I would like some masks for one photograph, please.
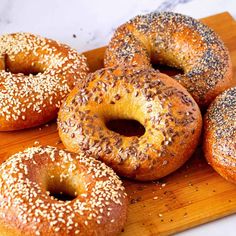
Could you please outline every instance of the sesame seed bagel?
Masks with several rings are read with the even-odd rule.
[[[87,75],[88,71],[88,67],[84,56],[80,55],[74,50],[65,45],[52,40],[26,33],[17,33],[0,36],[0,131],[6,131],[22,129],[36,126],[56,118],[58,110],[62,101],[74,86],[77,83]]]
[[[74,88],[67,98],[60,109],[59,113],[58,124],[59,134],[63,143],[68,150],[78,153],[82,151],[92,154],[114,169],[119,175],[143,181],[158,179],[172,172],[182,165],[191,155],[196,147],[201,130],[202,121],[200,112],[198,107],[191,95],[178,83],[166,75],[159,73],[151,68],[123,68],[115,67],[99,70],[94,73],[89,75],[83,85]],[[144,126],[145,132],[141,137],[135,136],[127,137],[111,130],[107,128],[106,123],[113,119],[132,119],[137,121]]]
[[[37,235],[46,236],[52,236],[81,235],[85,236],[94,235],[117,235],[122,229],[126,220],[127,198],[122,183],[113,171],[103,163],[100,162],[91,157],[86,157],[82,154],[77,155],[51,146],[29,148],[22,152],[17,153],[0,166],[0,228],[1,236],[33,236]],[[52,192],[58,192],[58,191],[74,196],[73,200],[67,201],[59,200],[49,194]]]
[[[222,176],[229,181],[236,183],[236,112],[236,87],[235,87],[225,91],[225,92],[218,96],[215,100],[210,106],[205,116],[204,121],[204,150],[205,156],[209,164]]]
[[[158,63],[181,69],[184,74],[178,74],[173,77],[176,80],[188,90],[201,107],[206,107],[213,101],[215,97],[226,89],[236,84],[232,76],[232,68],[230,56],[228,51],[224,44],[217,34],[207,26],[199,21],[187,16],[181,14],[169,12],[162,12],[160,13],[152,13],[145,15],[137,16],[119,27],[111,40],[105,53],[105,66],[110,66],[126,64],[130,64],[138,66],[146,66],[150,67],[154,64]]]

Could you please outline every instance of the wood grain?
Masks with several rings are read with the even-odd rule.
[[[222,217],[236,212],[236,186],[227,182],[222,178],[207,165],[200,146],[196,152],[187,164],[174,173],[158,182],[145,183],[141,183],[128,180],[123,180],[130,199],[130,203],[128,211],[128,220],[122,236],[151,235],[167,235],[187,229]],[[0,132],[0,159],[2,163],[9,155],[32,145],[38,145],[37,142],[41,145],[50,145],[63,147],[58,136],[55,120],[48,125],[26,130],[14,132]],[[236,77],[236,24],[232,17],[227,13],[220,14],[202,19],[202,21],[211,27],[218,33],[229,48],[233,63],[234,73]],[[93,71],[103,66],[103,56],[105,47],[86,52],[91,71]]]

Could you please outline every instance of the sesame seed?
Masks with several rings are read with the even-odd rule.
[[[236,87],[227,90],[217,97],[213,103],[212,103],[207,111],[205,118],[205,136],[211,134],[213,142],[210,144],[209,140],[205,140],[205,143],[209,143],[209,145],[206,145],[208,151],[212,153],[213,157],[213,161],[217,161],[217,165],[236,167],[236,148],[235,144],[236,130],[236,116],[235,112],[236,106]]]
[[[79,234],[81,231],[79,227],[83,223],[87,229],[97,221],[102,222],[103,212],[107,211],[112,212],[126,209],[126,195],[121,181],[111,168],[107,167],[105,164],[98,161],[93,157],[82,154],[75,154],[49,146],[41,147],[42,146],[29,148],[12,156],[0,166],[0,185],[2,190],[0,194],[0,212],[4,212],[7,219],[9,214],[14,210],[15,214],[14,216],[16,224],[21,224],[22,230],[28,229],[30,223],[34,222],[32,229],[35,235],[40,235],[46,229],[42,229],[42,225],[50,227],[50,229],[59,234],[64,233],[66,228],[67,235],[71,235],[73,231]],[[42,188],[43,183],[39,181],[42,174],[49,174],[42,179],[49,181],[53,177],[55,180],[60,178],[60,174],[50,175],[51,170],[50,165],[55,166],[56,162],[60,164],[57,168],[63,175],[63,183],[71,182],[71,177],[79,173],[83,184],[78,186],[79,189],[84,188],[84,195],[88,192],[90,197],[77,197],[71,201],[62,201],[50,196],[50,192]],[[111,223],[116,222],[114,218]],[[0,218],[4,216],[1,213]],[[34,178],[35,175],[40,177]]]
[[[13,73],[5,68],[0,71],[1,86],[0,93],[0,117],[3,117],[4,125],[0,127],[0,130],[10,130],[13,125],[16,129],[20,129],[35,126],[35,121],[39,120],[38,117],[42,120],[42,116],[48,116],[48,102],[52,108],[49,110],[54,110],[60,106],[62,101],[74,86],[76,82],[83,79],[88,74],[88,68],[85,57],[67,46],[52,40],[26,33],[19,33],[15,34],[11,34],[0,36],[0,55],[7,55],[8,59],[9,60],[15,63],[21,63],[17,57],[21,54],[27,58],[27,62],[33,60],[33,63],[29,62],[29,70],[36,70],[40,71],[36,75],[30,74],[26,75],[23,73]],[[76,74],[76,79],[71,79],[71,74]],[[29,119],[25,114],[31,114],[31,119]],[[24,124],[18,121],[21,118],[24,122]],[[57,113],[56,111],[53,117],[56,117]],[[38,53],[43,50],[42,54]],[[34,116],[35,120],[31,120]],[[62,49],[64,53],[61,52]]]
[[[203,106],[209,104],[213,98],[209,96],[209,91],[214,91],[221,92],[217,86],[221,80],[223,82],[225,77],[230,70],[230,57],[229,52],[220,38],[213,30],[199,21],[188,16],[172,12],[154,12],[144,15],[138,15],[121,26],[116,30],[106,50],[105,54],[104,63],[106,67],[117,65],[124,65],[143,66],[152,67],[150,55],[159,52],[166,52],[168,56],[171,54],[176,60],[169,61],[167,57],[163,59],[168,61],[168,65],[185,70],[183,74],[179,74],[173,77],[189,91],[198,103]],[[177,48],[175,42],[186,36],[189,40],[189,44],[192,44],[191,49],[185,50],[185,43],[179,43]],[[152,45],[151,50],[149,45]]]

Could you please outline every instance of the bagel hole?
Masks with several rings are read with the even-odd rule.
[[[152,63],[152,67],[156,70],[158,70],[162,73],[172,77],[179,74],[184,74],[184,71],[180,68],[171,67],[167,65],[164,65],[156,63]]]
[[[78,194],[75,189],[71,186],[64,182],[60,182],[56,181],[56,182],[49,184],[47,190],[48,191],[50,192],[50,196],[51,196],[56,199],[62,201],[71,201],[77,197],[78,195]]]
[[[145,132],[145,128],[141,123],[136,120],[130,119],[111,119],[106,122],[106,127],[110,130],[124,136],[130,137],[132,136],[136,136],[141,137]]]
[[[5,71],[7,72],[11,72],[13,74],[24,74],[25,76],[34,75],[34,76],[40,73],[41,73],[43,72],[37,69],[39,68],[25,68],[21,69],[15,68],[17,69],[13,69],[6,67],[5,66]]]
[[[11,72],[13,74],[23,74],[27,76],[32,75],[36,75],[43,72],[36,63],[23,62],[19,62],[11,61],[8,55],[6,53],[5,55],[5,62],[4,60],[5,70],[7,72]]]
[[[71,201],[77,197],[78,196],[73,196],[69,194],[62,192],[54,192],[51,194],[49,195],[52,196],[56,199],[62,201]]]

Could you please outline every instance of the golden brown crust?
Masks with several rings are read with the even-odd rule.
[[[159,73],[152,69],[142,68],[123,68],[115,67],[100,70],[88,76],[86,82],[82,85],[74,88],[60,109],[58,121],[59,134],[63,143],[69,151],[78,152],[82,151],[93,154],[98,158],[114,169],[120,175],[139,180],[151,180],[160,178],[172,172],[182,165],[191,155],[196,147],[201,130],[202,121],[200,112],[198,106],[186,90],[178,83],[166,75]],[[145,134],[140,137],[126,137],[112,131],[106,127],[106,122],[112,119],[133,119],[139,121],[145,128]]]
[[[80,235],[84,236],[93,235],[117,235],[122,229],[126,220],[127,200],[122,183],[113,171],[103,163],[100,162],[89,156],[79,155],[47,146],[48,147],[36,147],[27,149],[23,152],[18,153],[14,155],[3,164],[0,168],[0,229],[1,235],[33,236],[37,235],[46,236],[50,235],[53,236]],[[69,192],[76,195],[74,200],[66,201],[59,200],[50,195],[49,190],[56,190]]]
[[[135,17],[117,29],[105,53],[105,66],[124,65],[146,66],[151,67],[151,62],[155,63],[166,64],[173,67],[179,68],[183,70],[183,74],[177,75],[173,77],[188,90],[201,107],[206,107],[213,101],[215,97],[226,89],[236,85],[236,81],[233,79],[231,61],[229,53],[218,35],[205,25],[193,18],[176,13],[168,12],[152,13],[145,15]]]
[[[229,181],[236,183],[236,121],[236,117],[235,113],[236,107],[236,87],[226,90],[226,91],[217,97],[208,109],[204,119],[204,153],[207,160],[210,165],[222,176]]]
[[[52,40],[26,33],[17,33],[13,34],[0,36],[0,131],[23,129],[39,125],[55,118],[59,107],[62,101],[72,88],[86,76],[88,72],[88,68],[85,57],[67,46]]]

